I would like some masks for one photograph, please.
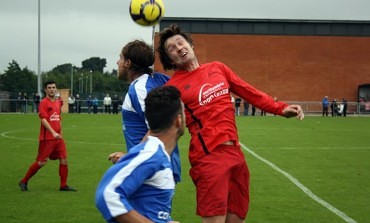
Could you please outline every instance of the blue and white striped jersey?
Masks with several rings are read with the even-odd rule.
[[[140,144],[134,147],[114,165],[108,169],[97,188],[95,200],[97,207],[107,222],[115,222],[112,218],[126,213],[134,209],[138,212],[154,222],[165,223],[171,220],[170,216],[172,199],[174,192],[175,184],[170,157],[164,148],[164,144],[156,137],[149,136],[147,141]]]
[[[147,122],[145,118],[145,99],[147,95],[152,89],[157,87],[162,86],[169,80],[169,77],[163,74],[158,73],[154,73],[150,75],[146,74],[141,75],[130,84],[129,88],[124,100],[122,107],[122,127],[126,143],[127,150],[136,145],[140,142],[147,132],[149,128]]]
[[[122,127],[126,143],[127,152],[134,146],[140,143],[143,138],[149,129],[145,115],[145,99],[148,93],[153,89],[157,87],[162,86],[168,81],[170,77],[166,75],[159,73],[154,73],[150,75],[148,74],[143,74],[133,81],[130,85],[122,106]],[[172,161],[173,165],[173,170],[176,183],[177,182],[181,181],[181,163],[178,149],[177,145],[171,156]]]

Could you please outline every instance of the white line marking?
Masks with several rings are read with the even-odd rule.
[[[21,140],[34,141],[38,141],[38,137],[34,139],[35,138],[24,138],[20,137],[10,136],[7,134],[19,132],[21,131],[7,131],[9,132],[4,132],[0,134],[1,137],[17,140]],[[106,143],[90,142],[76,141],[68,140],[66,143],[86,144],[101,145],[118,146],[123,146],[124,144],[125,143],[120,144],[112,143]]]
[[[272,168],[286,177],[292,182],[307,195],[315,201],[317,202],[338,216],[346,222],[349,223],[358,223],[353,219],[351,218],[341,211],[331,205],[317,196],[295,178],[285,171],[276,166],[276,165],[260,156],[250,149],[243,144],[239,142],[242,147],[242,148],[261,161],[268,165]]]
[[[271,149],[289,150],[355,150],[353,149],[360,150],[369,150],[370,148],[369,146],[359,146],[341,147],[337,146],[323,147],[313,147],[315,148],[309,147],[299,147],[291,146],[288,146],[284,147],[276,147],[262,148],[264,147],[258,148],[258,150]]]

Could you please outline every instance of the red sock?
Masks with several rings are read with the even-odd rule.
[[[59,174],[61,183],[60,186],[62,188],[66,186],[67,186],[68,169],[68,165],[62,164],[60,164],[59,167]]]
[[[30,178],[38,172],[38,171],[42,166],[39,165],[37,161],[35,162],[29,167],[28,171],[25,176],[21,181],[21,182],[26,183],[27,183]]]

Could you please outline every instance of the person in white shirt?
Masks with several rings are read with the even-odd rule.
[[[105,113],[109,113],[110,115],[111,111],[111,108],[112,100],[110,96],[108,95],[110,94],[106,94],[106,95],[103,100],[103,102],[105,109]]]

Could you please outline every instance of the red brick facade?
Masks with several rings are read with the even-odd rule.
[[[192,34],[195,50],[200,63],[217,60],[226,64],[245,80],[259,89],[284,101],[320,101],[326,94],[330,100],[336,98],[340,101],[343,96],[349,101],[357,101],[358,86],[370,82],[370,37],[288,36],[254,35],[228,35]],[[155,66],[155,70],[164,71],[157,56]]]

